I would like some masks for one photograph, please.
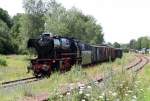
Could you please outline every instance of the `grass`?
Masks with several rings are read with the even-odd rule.
[[[136,73],[132,71],[126,71],[126,69],[122,67],[116,74],[117,75],[111,75],[111,77],[103,82],[101,85],[94,82],[90,82],[92,83],[87,86],[84,86],[78,85],[78,87],[76,90],[72,91],[68,90],[69,91],[66,96],[61,95],[61,93],[59,93],[59,91],[53,93],[55,94],[49,97],[49,101],[150,101],[149,97],[150,95],[150,88],[149,83],[150,79],[149,77],[150,69],[147,71],[146,71],[148,75],[147,76],[149,80],[147,80],[147,83],[142,84],[146,78],[143,78],[143,81],[138,79],[137,73]],[[107,73],[111,73],[112,69],[111,67],[109,68],[107,68]],[[143,88],[143,87],[147,89],[147,85],[149,90],[144,91]]]
[[[118,69],[129,63],[135,58],[134,54],[124,54],[123,58],[121,59],[116,59],[114,62],[110,63],[104,63],[94,66],[90,68],[83,69],[77,66],[77,69],[76,67],[72,68],[72,70],[63,74],[61,74],[57,72],[52,74],[50,78],[46,79],[40,81],[25,85],[19,86],[17,86],[8,90],[9,89],[6,89],[0,88],[0,96],[3,101],[9,101],[10,99],[14,101],[14,100],[19,99],[25,96],[31,96],[37,94],[41,92],[48,92],[53,94],[57,92],[60,92],[56,89],[61,88],[62,88],[71,84],[75,84],[85,82],[91,81],[93,78],[97,77],[104,72],[108,72],[106,71],[111,67]],[[8,64],[8,67],[5,67],[7,71],[6,73],[1,74],[0,78],[7,80],[7,78],[11,79],[27,76],[26,73],[27,60],[28,56],[3,56],[5,57]],[[19,74],[17,76],[13,76],[19,72],[16,70],[20,70]],[[6,75],[6,77],[2,77],[5,75]],[[13,69],[12,70],[12,71],[9,70]],[[14,59],[15,57],[15,61]],[[62,89],[58,89],[60,90]],[[19,64],[21,65],[18,65]]]
[[[27,74],[27,70],[26,68],[28,64],[28,59],[29,57],[25,55],[10,55],[8,56],[0,55],[0,58],[8,65],[0,65],[0,82],[9,81],[9,80],[13,80],[26,77],[31,76],[31,74]]]
[[[143,96],[144,96],[143,100],[140,101],[150,101],[150,64],[149,64],[147,65],[146,65],[139,75],[138,80],[141,84],[140,87],[143,89],[141,89],[143,92]]]

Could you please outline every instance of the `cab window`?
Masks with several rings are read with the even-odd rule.
[[[60,43],[59,39],[54,39],[54,46],[55,48],[59,48],[60,47]]]
[[[62,47],[65,48],[69,48],[70,46],[69,40],[64,38],[61,39],[62,45]]]

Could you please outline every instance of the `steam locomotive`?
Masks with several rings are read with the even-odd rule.
[[[27,68],[29,69],[27,70],[32,70],[34,75],[37,77],[42,76],[50,76],[51,72],[55,70],[66,71],[70,70],[73,65],[76,64],[86,65],[93,64],[105,61],[108,61],[109,59],[113,60],[116,58],[121,58],[123,53],[122,51],[123,50],[118,48],[118,49],[105,45],[90,45],[82,42],[76,39],[67,37],[57,36],[51,36],[51,34],[45,33],[40,36],[40,37],[33,39],[29,39],[28,42],[28,48],[33,48],[36,50],[37,54],[38,57],[35,59],[31,59],[31,66]]]

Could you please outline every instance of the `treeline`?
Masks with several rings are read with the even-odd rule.
[[[0,9],[0,54],[14,54],[27,53],[28,51],[26,47],[27,40],[30,38],[36,37],[42,33],[45,32],[50,32],[56,35],[60,35],[65,36],[74,37],[85,42],[93,44],[99,44],[103,42],[104,41],[103,37],[102,28],[97,22],[95,18],[89,15],[86,15],[76,8],[67,9],[60,4],[58,3],[54,0],[24,0],[23,3],[23,8],[25,9],[25,13],[16,15],[11,18],[6,10]]]
[[[150,37],[146,36],[142,37],[137,38],[139,39],[131,39],[129,43],[125,44],[121,44],[121,48],[124,49],[125,52],[129,52],[129,50],[133,50],[131,51],[135,50],[139,50],[139,51],[144,48],[145,49],[150,49]]]
[[[148,50],[150,47],[150,37],[144,36],[146,37],[141,37],[137,39],[138,40],[132,39],[129,43],[129,45],[128,45],[130,49],[134,49],[139,50],[143,48],[147,48]]]

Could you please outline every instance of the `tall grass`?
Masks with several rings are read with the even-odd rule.
[[[92,80],[96,78],[97,77],[107,75],[107,73],[113,72],[112,71],[112,69],[121,69],[122,65],[128,64],[130,62],[135,58],[134,54],[124,54],[123,58],[122,59],[118,59],[111,63],[104,63],[84,69],[79,66],[75,66],[69,71],[62,74],[61,74],[58,72],[53,73],[50,77],[51,78],[44,79],[37,82],[36,82],[30,84],[26,84],[29,86],[25,87],[22,85],[23,87],[16,86],[8,91],[5,89],[0,89],[0,96],[2,101],[10,101],[10,99],[14,101],[17,99],[18,99],[25,96],[31,96],[31,97],[41,93],[42,92],[46,93],[49,92],[51,97],[50,100],[55,101],[65,101],[66,99],[66,97],[65,97],[60,94],[63,89],[67,89],[68,91],[74,87],[75,87],[82,86],[83,83],[91,82],[90,83],[90,85],[86,87],[84,87],[88,89],[81,90],[84,88],[79,89],[76,89],[76,90],[72,92],[68,92],[67,101],[71,100],[76,101],[79,99],[83,98],[83,96],[88,97],[88,100],[91,101],[90,100],[98,97],[98,98],[105,94],[104,91],[106,91],[106,95],[107,94],[107,90],[106,90],[109,86],[104,86],[104,83],[100,84],[103,85],[106,89],[98,85]],[[5,56],[8,64],[8,67],[4,70],[0,69],[0,80],[2,81],[6,81],[11,79],[13,79],[11,80],[24,77],[30,75],[26,74],[26,70],[27,62],[25,58],[29,56],[22,56],[18,55],[20,56]],[[105,85],[108,84],[110,83],[105,83]],[[54,98],[55,96],[56,100],[52,98]]]
[[[82,84],[77,85],[78,87],[79,88],[72,91],[73,90],[68,90],[66,96],[64,96],[59,92],[55,92],[51,97],[50,95],[49,101],[141,101],[143,98],[142,94],[143,94],[139,85],[140,85],[139,81],[137,79],[137,73],[136,73],[132,71],[126,71],[126,70],[123,65],[122,68],[122,69],[114,73],[111,65],[107,65],[107,67],[104,67],[103,77],[105,78],[106,77],[109,75],[110,76],[108,79],[104,79],[103,83],[93,82],[89,80],[90,84],[85,86],[85,85],[81,83]],[[80,69],[78,70],[74,68],[70,73],[72,74],[70,75],[74,75],[86,78],[89,78],[83,73],[82,69]],[[72,88],[69,84],[68,87],[68,88]],[[123,63],[119,62],[119,64],[125,64]],[[69,79],[71,78],[73,77],[69,77]]]

